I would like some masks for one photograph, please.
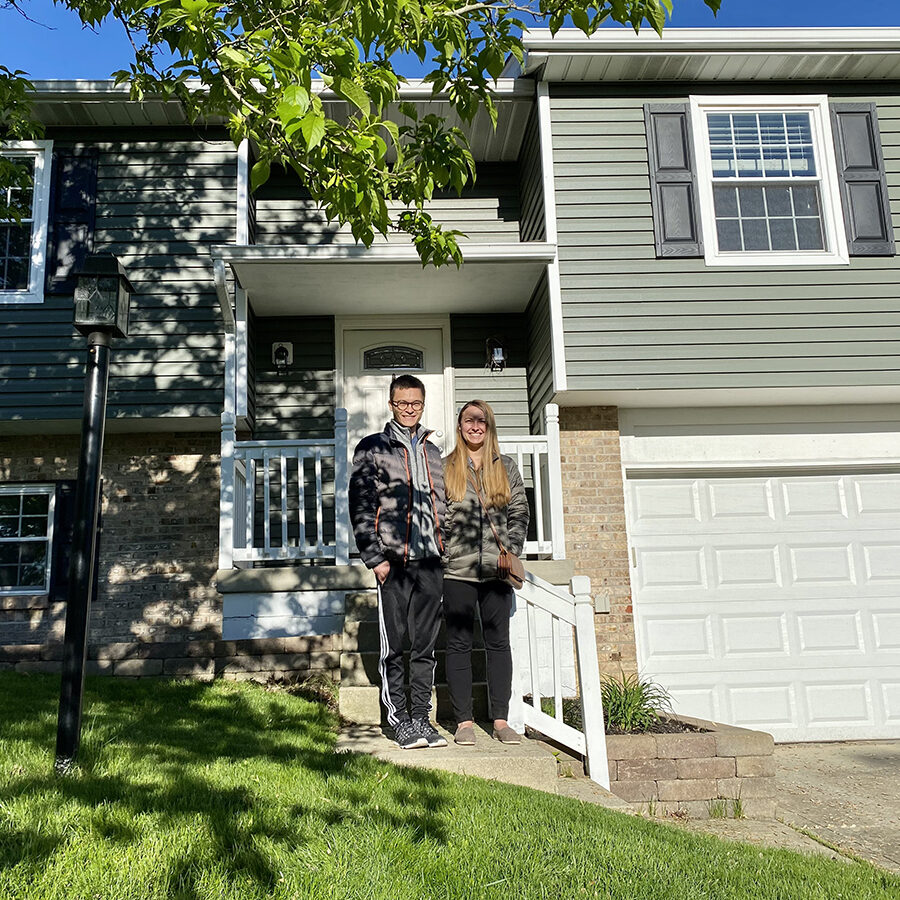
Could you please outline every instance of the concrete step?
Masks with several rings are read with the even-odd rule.
[[[341,717],[347,722],[362,725],[385,725],[386,721],[384,712],[380,703],[380,689],[379,685],[349,684],[342,683],[339,692],[339,709]],[[432,697],[433,715],[437,720],[449,722],[455,720],[445,684],[439,685],[434,689]],[[473,684],[473,712],[477,719],[488,719],[487,688],[486,684]]]
[[[556,758],[536,741],[525,739],[518,745],[505,745],[491,739],[489,732],[477,725],[477,744],[471,748],[454,745],[451,732],[438,728],[449,742],[446,748],[402,750],[377,727],[364,727],[359,726],[343,730],[337,742],[337,750],[364,753],[394,764],[439,770],[480,777],[555,793],[558,780]]]
[[[362,653],[349,651],[345,648],[341,654],[341,683],[349,685],[380,685],[379,665],[380,654],[376,651]],[[473,649],[472,654],[472,663],[473,679],[475,683],[483,683],[486,679],[486,658],[484,650]],[[435,684],[446,684],[445,667],[446,654],[441,649],[436,654]],[[406,660],[406,667],[408,672],[408,654]]]

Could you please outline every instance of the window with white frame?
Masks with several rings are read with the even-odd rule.
[[[16,206],[22,213],[19,221],[8,220],[0,221],[0,303],[43,302],[43,285],[46,254],[51,142],[47,141],[30,142],[11,142],[0,145],[0,155],[23,166],[30,174],[30,185],[26,187],[14,183],[0,189],[4,192],[3,200],[6,206]]]
[[[823,96],[804,97],[691,97],[693,130],[697,156],[698,183],[706,262],[713,265],[847,264],[849,260],[840,199],[827,99]]]
[[[54,485],[0,485],[0,593],[46,593],[50,586],[51,554],[55,489]]]

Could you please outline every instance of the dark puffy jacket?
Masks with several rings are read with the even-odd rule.
[[[498,579],[499,548],[470,477],[464,499],[458,502],[448,500],[445,531],[444,572],[446,578],[474,581],[485,581]],[[523,480],[514,460],[502,454],[500,458],[507,472],[511,493],[510,504],[504,508],[488,507],[488,513],[505,548],[517,556],[521,555],[527,535],[530,513]],[[481,487],[481,471],[472,473]],[[488,501],[482,489],[482,497]]]
[[[410,548],[410,536],[413,519],[413,506],[417,493],[411,480],[410,449],[392,433],[390,422],[384,431],[364,438],[354,452],[349,488],[350,515],[356,542],[362,560],[367,567],[373,568],[385,560],[406,561],[411,557],[422,557],[422,548]],[[429,555],[441,556],[444,544],[445,494],[440,450],[428,440],[431,433],[420,426],[417,437],[424,449],[425,474],[428,488],[427,493],[417,492],[423,507],[418,510],[419,517],[427,516],[433,519],[435,546]]]

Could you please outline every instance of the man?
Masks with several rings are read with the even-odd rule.
[[[413,375],[399,375],[391,381],[389,407],[393,416],[383,431],[362,439],[354,453],[349,493],[351,522],[362,561],[374,572],[377,584],[380,639],[381,699],[400,748],[443,747],[447,743],[429,720],[435,663],[434,649],[440,624],[442,585],[441,553],[443,549],[442,524],[446,507],[440,450],[428,440],[431,433],[420,424],[425,404],[425,385]],[[402,646],[407,635],[410,643],[410,704],[407,710]]]

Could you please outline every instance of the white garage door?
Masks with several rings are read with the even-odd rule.
[[[628,477],[627,486],[635,620],[640,670],[669,687],[679,712],[769,731],[780,741],[900,737],[900,473],[782,474],[743,476]]]

